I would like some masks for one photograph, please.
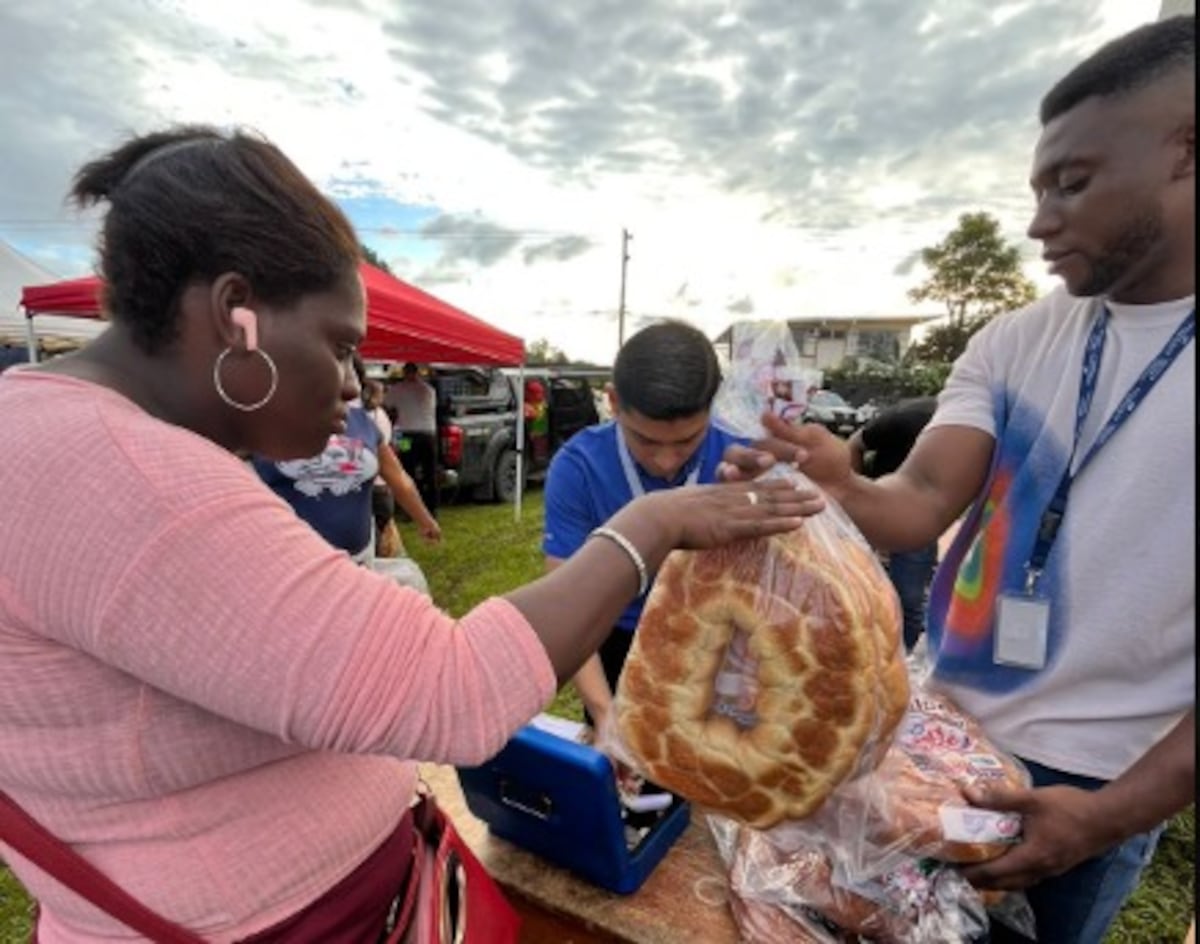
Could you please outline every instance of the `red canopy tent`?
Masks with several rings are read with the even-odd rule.
[[[524,344],[522,339],[506,333],[371,265],[362,262],[360,270],[367,292],[368,332],[360,353],[367,359],[516,366],[524,362]],[[41,313],[50,313],[99,318],[101,311],[99,297],[102,281],[95,277],[86,277],[51,284],[24,287],[20,301],[30,319]]]
[[[374,360],[477,364],[497,366],[524,366],[524,340],[506,333],[367,263],[360,263],[360,272],[366,289],[368,329],[361,351],[363,358]],[[37,314],[50,313],[92,318],[101,317],[100,292],[103,282],[94,276],[23,288],[21,298],[32,332],[32,320]],[[521,465],[524,435],[522,403],[518,403],[517,420],[518,483],[522,482]],[[521,488],[517,488],[516,513],[519,518]],[[32,357],[37,348],[31,336],[29,347]],[[523,393],[523,383],[517,383],[519,398]]]

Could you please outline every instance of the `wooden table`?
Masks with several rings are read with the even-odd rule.
[[[522,940],[528,944],[714,944],[735,944],[739,939],[727,903],[728,885],[716,847],[706,824],[694,809],[690,824],[636,893],[619,896],[591,884],[489,833],[487,826],[468,811],[454,768],[423,763],[421,773],[467,843],[506,892],[523,917]]]

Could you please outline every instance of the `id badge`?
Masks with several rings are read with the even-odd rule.
[[[1037,670],[1045,666],[1048,635],[1049,611],[1049,602],[1039,597],[1020,594],[1001,594],[997,600],[996,628],[993,658],[994,664]]]

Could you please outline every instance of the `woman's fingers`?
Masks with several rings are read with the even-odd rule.
[[[799,526],[803,518],[819,513],[825,508],[824,495],[809,486],[799,486],[794,482],[782,478],[728,486],[737,497],[732,498],[734,514],[730,515],[730,524],[738,526],[741,531],[765,534],[785,531]],[[738,507],[741,499],[746,500],[745,508]]]

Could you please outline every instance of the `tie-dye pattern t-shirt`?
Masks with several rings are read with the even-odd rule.
[[[936,678],[1011,752],[1049,766],[1103,779],[1115,778],[1165,734],[1195,702],[1195,342],[1189,343],[1141,404],[1072,484],[1066,515],[1038,586],[1050,605],[1047,662],[1039,671],[993,663],[996,594],[1021,591],[1039,521],[1068,466],[1074,470],[1124,395],[1193,308],[1194,297],[1154,306],[1108,305],[1111,314],[1095,394],[1076,455],[1071,453],[1084,347],[1103,300],[1074,298],[1060,290],[1017,312],[1000,317],[976,335],[955,366],[929,427],[957,425],[983,429],[997,439],[984,496],[969,511],[933,582],[928,619],[928,641]]]

